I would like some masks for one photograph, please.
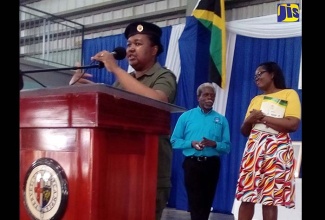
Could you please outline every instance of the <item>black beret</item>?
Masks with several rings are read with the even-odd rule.
[[[162,31],[160,27],[152,23],[147,22],[143,21],[139,21],[129,24],[126,28],[124,34],[126,38],[127,39],[132,36],[136,34],[145,34],[154,36],[160,38],[162,34]]]

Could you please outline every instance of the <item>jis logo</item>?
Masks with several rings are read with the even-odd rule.
[[[299,22],[299,13],[300,9],[299,8],[299,4],[294,3],[290,4],[278,4],[277,9],[277,21],[280,22]]]

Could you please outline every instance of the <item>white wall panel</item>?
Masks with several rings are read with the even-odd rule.
[[[171,19],[164,21],[167,23],[163,26],[168,26],[181,24],[185,24],[186,22],[186,17],[181,18]]]
[[[117,29],[113,29],[106,31],[104,31],[88,34],[84,36],[84,39],[90,39],[98,37],[103,37],[107,36],[120,34],[124,33],[124,28],[121,28]],[[161,27],[169,26],[174,25],[181,24],[185,24],[186,20],[186,17],[182,17],[182,18],[169,19],[157,22],[153,22],[157,25]]]
[[[139,6],[135,6],[134,9],[133,14],[132,12],[131,16],[134,15],[144,14],[145,12],[145,5],[141,5]]]
[[[100,36],[104,37],[105,36],[110,36],[112,32],[113,31],[103,31],[105,32],[101,32],[100,35]]]
[[[80,17],[82,18],[73,19],[72,21],[80,24],[84,24],[84,17]]]
[[[57,0],[57,3],[59,7],[58,8],[58,12],[67,10],[67,8],[73,8],[74,6],[74,4],[75,3],[72,3],[72,5],[73,4],[72,6],[71,4],[71,3],[70,3],[66,3],[65,0]],[[70,1],[68,2],[73,2],[75,1]]]
[[[103,21],[108,21],[113,19],[112,12],[105,12],[107,13],[103,13]]]
[[[156,10],[163,10],[168,9],[168,2],[166,1],[160,1],[155,4],[157,4],[156,8],[158,9]],[[179,0],[175,0],[175,2],[177,1]]]
[[[123,9],[123,17],[129,17],[133,15],[134,13],[134,8],[132,7],[133,8],[129,8]]]
[[[123,10],[121,9],[119,10],[113,11],[113,19],[118,19],[123,17]]]
[[[104,36],[101,34],[103,33],[94,33],[93,35],[92,33],[92,38],[96,38]]]
[[[122,29],[115,29],[111,30],[111,32],[112,34],[110,35],[115,35],[124,33],[124,28]]]
[[[158,8],[156,11],[156,4],[158,3],[155,2],[153,3],[152,3],[144,5],[145,7],[145,13],[148,13],[158,11]]]
[[[84,0],[72,0],[70,1],[75,1],[75,7],[78,8],[86,6],[86,1]]]
[[[180,3],[181,6],[186,6],[188,3],[188,1],[186,0],[181,0]]]
[[[84,37],[84,39],[90,39],[98,37],[104,37],[114,35],[120,34],[124,33],[124,29],[126,28],[120,28],[116,29],[113,29],[105,31],[95,32],[90,34],[86,34]]]
[[[104,1],[100,0],[85,0],[85,2],[84,6],[87,6],[99,3],[102,3]]]
[[[93,17],[93,22],[95,23],[103,21],[103,13],[99,13],[101,14],[95,14]]]
[[[91,5],[104,3],[108,3],[114,0],[84,0],[85,2],[84,6],[89,6]],[[71,1],[69,0],[64,0],[67,1]],[[78,0],[73,0],[76,1],[80,1]]]
[[[171,8],[180,7],[181,6],[180,1],[181,0],[168,0],[168,7]]]
[[[85,17],[84,18],[84,23],[82,24],[86,25],[94,23],[93,22],[93,15]]]
[[[30,4],[27,5],[34,8],[44,11],[46,11],[44,9],[45,1],[43,0],[42,1],[34,2]]]
[[[49,2],[49,10],[48,12],[52,14],[53,14],[60,10],[59,5],[57,1],[52,0],[52,1]]]
[[[282,3],[299,3],[302,8],[302,0],[281,0],[262,4],[231,9],[226,11],[226,21],[236,20],[241,19],[260,16],[272,14],[276,13],[276,8],[277,4]],[[65,11],[73,10],[87,6],[98,4],[109,3],[114,0],[42,0],[32,3],[28,5],[32,7],[50,13],[61,13]],[[160,10],[165,9],[186,6],[189,0],[166,0],[162,1],[157,1],[153,3],[139,5],[134,7],[134,11],[133,8],[124,9],[123,17],[128,16],[137,15],[141,14]],[[131,10],[133,12],[134,13],[130,14]]]
[[[167,25],[167,21],[165,19],[164,21],[154,22],[154,23],[160,27],[165,27]]]
[[[42,0],[29,4],[29,6],[52,14],[58,13],[83,7],[107,2],[111,2],[113,0]]]
[[[71,20],[84,25],[91,24],[111,20],[124,18],[125,17],[129,17],[142,15],[148,13],[153,13],[157,11],[166,10],[171,8],[175,8],[186,5],[187,1],[185,0],[165,0],[161,1],[157,1],[149,3],[132,6],[124,8],[113,10],[106,12],[97,12],[95,11],[91,14],[95,17],[91,18],[87,16],[83,18],[77,18]],[[42,0],[37,2],[30,4],[31,7],[50,13],[54,14],[58,13],[62,13],[65,11],[69,11],[88,6],[96,4],[108,3],[112,0]]]

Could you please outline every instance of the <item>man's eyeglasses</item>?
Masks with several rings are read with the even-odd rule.
[[[257,72],[254,76],[254,78],[255,80],[259,78],[260,78],[260,76],[264,73],[268,71],[265,70],[263,71]]]

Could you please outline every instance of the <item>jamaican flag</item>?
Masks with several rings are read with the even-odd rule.
[[[220,88],[225,88],[226,66],[226,44],[225,21],[225,9],[224,0],[198,0],[197,4],[193,11],[192,15],[197,19],[207,28],[211,31],[211,35],[210,48],[209,50],[210,54],[209,68],[210,70],[209,75],[210,81],[216,83]]]

